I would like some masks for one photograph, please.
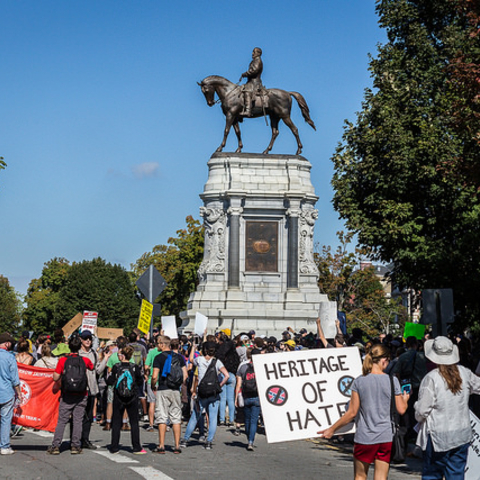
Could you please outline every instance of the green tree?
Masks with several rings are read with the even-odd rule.
[[[59,297],[57,307],[55,311],[55,321],[57,326],[61,327],[76,314],[85,310],[98,312],[98,326],[123,328],[126,334],[136,327],[139,313],[139,302],[135,292],[135,287],[129,274],[123,267],[117,264],[113,265],[100,258],[96,258],[90,261],[84,261],[77,263],[73,263],[67,272],[64,283],[59,292]]]
[[[0,332],[7,332],[14,333],[20,322],[21,304],[21,300],[5,276],[0,275]]]
[[[203,258],[204,236],[204,230],[199,221],[190,216],[186,218],[187,228],[176,231],[177,237],[168,238],[168,245],[156,245],[151,252],[147,252],[131,266],[134,275],[136,280],[151,264],[155,266],[167,282],[167,286],[156,301],[161,304],[162,315],[177,315],[186,308],[190,293],[194,292],[198,283],[197,272]]]
[[[58,305],[60,297],[60,292],[65,284],[67,273],[71,267],[69,261],[64,258],[54,258],[44,264],[40,278],[31,280],[28,288],[26,298],[26,307],[23,313],[23,317],[24,323],[27,328],[36,332],[53,332],[54,329],[63,326],[65,322],[59,325],[57,318]]]
[[[382,0],[377,3],[380,25],[387,30],[388,42],[380,46],[378,54],[370,63],[374,89],[365,91],[365,99],[355,123],[346,122],[343,140],[333,157],[335,172],[332,182],[335,190],[334,206],[346,223],[348,230],[356,233],[360,245],[370,248],[374,259],[393,264],[394,278],[397,284],[420,290],[424,288],[453,288],[456,308],[465,323],[480,314],[480,298],[477,293],[480,287],[480,250],[478,240],[480,233],[480,205],[477,185],[463,167],[467,158],[479,160],[478,144],[468,141],[468,134],[453,114],[462,94],[451,69],[452,61],[466,45],[470,46],[468,20],[457,2],[450,0]]]
[[[349,251],[353,235],[337,232],[340,244],[333,253],[330,246],[323,246],[320,252],[315,255],[315,260],[319,269],[319,286],[322,292],[326,294],[331,301],[336,301],[339,310],[346,313],[348,330],[357,327],[361,328],[369,335],[374,336],[389,331],[392,325],[397,323],[404,324],[406,313],[400,299],[394,300],[387,298],[381,282],[377,276],[372,265],[360,268],[363,262],[368,262],[369,250],[356,247],[354,251]]]

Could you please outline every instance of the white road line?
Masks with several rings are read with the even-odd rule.
[[[124,455],[118,454],[111,454],[110,452],[102,450],[97,450],[92,452],[105,457],[112,461],[116,462],[117,463],[139,463],[138,461]]]
[[[52,437],[55,435],[51,432],[45,431],[38,430],[40,431],[37,431],[29,430],[25,432],[25,433],[29,432],[39,436],[49,438],[47,437]]]
[[[128,467],[147,480],[173,480],[173,479],[162,472],[152,467]]]

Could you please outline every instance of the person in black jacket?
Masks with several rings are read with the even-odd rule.
[[[140,442],[139,423],[138,400],[138,387],[142,386],[143,380],[139,366],[134,363],[130,363],[134,350],[132,346],[125,346],[118,355],[121,362],[114,365],[111,373],[107,380],[107,384],[114,387],[112,430],[110,452],[114,454],[119,452],[119,444],[124,412],[127,411],[131,427],[131,440],[134,454],[143,454],[147,453],[142,447]],[[119,388],[119,380],[124,376],[128,381],[129,373],[133,382],[131,386],[132,393],[132,397],[122,397]]]
[[[225,331],[223,331],[216,335],[217,345],[216,358],[222,362],[229,373],[229,377],[220,394],[219,415],[219,426],[229,426],[234,423],[235,415],[235,395],[236,375],[240,362],[239,356],[236,350],[235,342],[229,339]],[[226,423],[226,409],[228,403],[229,424]]]

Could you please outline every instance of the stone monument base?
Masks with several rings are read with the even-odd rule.
[[[315,206],[317,199],[310,177],[311,164],[304,157],[295,155],[265,155],[242,153],[215,153],[208,162],[209,176],[201,197],[205,205],[201,209],[205,227],[205,244],[204,259],[199,270],[199,285],[189,300],[187,310],[179,314],[183,321],[182,330],[192,331],[196,312],[207,315],[209,332],[225,328],[231,328],[234,334],[255,330],[257,335],[275,335],[278,339],[288,326],[298,332],[302,327],[315,332],[320,303],[328,300],[326,295],[321,294],[318,285],[318,270],[313,257],[313,226],[318,216]]]

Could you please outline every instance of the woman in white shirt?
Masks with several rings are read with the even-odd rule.
[[[470,424],[469,399],[471,393],[480,394],[480,378],[475,375],[468,369],[457,364],[459,360],[458,347],[451,342],[448,338],[441,336],[433,340],[426,340],[424,348],[426,357],[437,365],[437,368],[428,373],[421,382],[418,400],[415,404],[415,416],[420,425],[420,429],[416,444],[424,451],[424,457],[422,479],[427,480],[445,479],[449,480],[463,479],[469,445],[472,439],[472,432]]]

